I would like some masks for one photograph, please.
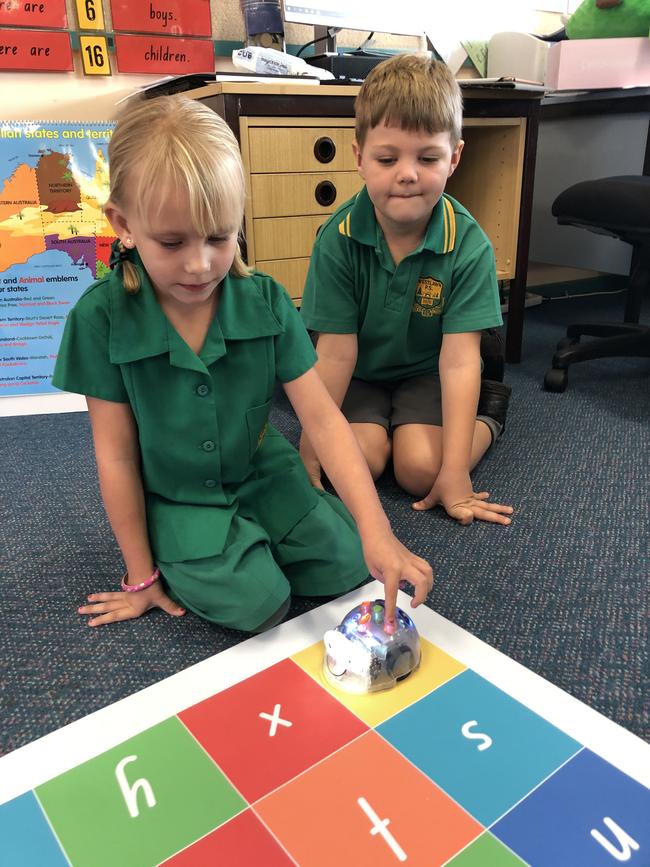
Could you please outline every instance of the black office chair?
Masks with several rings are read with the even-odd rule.
[[[568,383],[568,368],[570,364],[585,360],[608,357],[650,357],[650,326],[639,324],[643,292],[650,290],[650,176],[622,176],[605,178],[577,183],[562,192],[553,202],[552,211],[559,224],[574,225],[598,233],[617,237],[633,246],[633,256],[626,298],[623,323],[574,324],[567,327],[567,336],[560,341],[552,361],[552,368],[546,373],[544,384],[546,390],[563,393]],[[580,339],[584,334],[598,339],[580,343]]]

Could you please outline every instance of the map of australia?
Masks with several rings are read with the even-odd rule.
[[[67,313],[84,290],[107,270],[114,234],[102,211],[109,189],[107,150],[112,130],[112,124],[52,123],[11,123],[0,126],[0,397],[52,391],[50,381]]]

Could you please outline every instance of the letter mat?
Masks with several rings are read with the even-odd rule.
[[[321,672],[324,634],[362,601],[383,597],[381,585],[374,583],[250,639],[138,693],[71,724],[0,759],[0,863],[12,867],[146,867],[163,864],[169,867],[319,865],[452,865],[456,867],[588,867],[650,864],[650,746],[620,727],[424,606],[411,610],[409,597],[400,593],[399,605],[413,617],[423,646],[421,667],[388,691],[358,696],[330,687]]]

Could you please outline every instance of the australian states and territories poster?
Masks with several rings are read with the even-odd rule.
[[[0,122],[0,397],[52,392],[51,378],[67,314],[84,290],[107,270],[114,234],[101,209],[108,195],[109,184],[107,151],[113,126],[109,123]]]

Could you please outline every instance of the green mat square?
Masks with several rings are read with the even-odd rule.
[[[38,787],[35,791],[71,863],[80,867],[145,867],[156,864],[215,828],[242,810],[247,804],[177,718],[173,717]]]
[[[524,867],[525,862],[521,860],[499,841],[489,833],[484,833],[458,855],[449,861],[447,867]]]

